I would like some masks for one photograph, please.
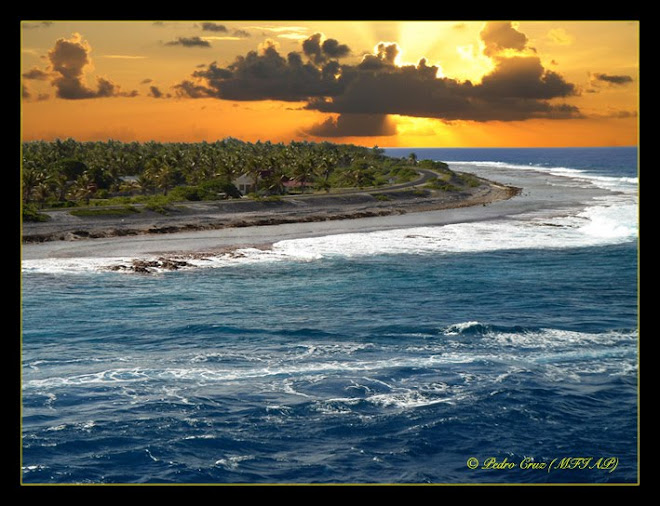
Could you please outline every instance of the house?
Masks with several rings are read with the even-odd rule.
[[[244,195],[258,191],[255,185],[254,176],[245,173],[240,176],[236,178],[231,183]],[[272,171],[264,169],[258,172],[258,179],[263,180],[268,178],[272,175]]]
[[[254,192],[255,190],[254,179],[247,174],[242,174],[242,175],[233,180],[232,183],[243,195]]]

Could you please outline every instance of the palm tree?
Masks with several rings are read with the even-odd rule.
[[[258,154],[254,153],[250,153],[245,155],[244,163],[248,174],[253,179],[254,191],[256,193],[259,187],[259,181],[261,173],[263,170],[263,158]]]
[[[38,183],[34,190],[35,196],[35,200],[38,202],[39,208],[44,208],[45,202],[51,194],[50,187],[46,179],[44,179]]]
[[[67,201],[66,194],[69,186],[67,176],[61,172],[57,172],[49,176],[48,181],[50,187],[52,191],[55,195],[58,201],[63,202]]]
[[[162,164],[157,170],[154,175],[155,182],[157,187],[163,190],[163,194],[167,195],[168,191],[175,185],[175,173],[173,169],[170,165],[166,164]]]
[[[22,174],[22,191],[24,203],[30,203],[34,189],[44,180],[44,173],[35,168],[34,164],[29,162],[24,163]]]
[[[352,185],[358,187],[361,189],[373,182],[373,176],[372,172],[374,167],[365,160],[358,160],[353,163],[345,175]]]
[[[302,153],[296,160],[293,168],[294,174],[294,179],[300,183],[301,191],[304,192],[308,181],[312,180],[314,176],[314,160],[310,153]]]
[[[91,196],[95,191],[95,186],[92,180],[87,173],[85,173],[78,177],[70,189],[70,193],[74,200],[80,201],[84,200],[87,206],[89,203]]]
[[[143,195],[153,190],[156,186],[155,182],[151,176],[148,172],[144,172],[138,175],[136,179],[135,183],[138,188]]]
[[[320,188],[325,189],[329,193],[331,186],[329,182],[329,176],[333,173],[337,166],[337,158],[334,153],[331,153],[323,156],[318,167],[319,174],[323,179],[318,185]]]

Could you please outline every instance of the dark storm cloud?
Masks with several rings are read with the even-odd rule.
[[[250,33],[244,30],[238,29],[236,29],[232,34],[234,37],[247,38],[251,37]]]
[[[35,67],[22,74],[24,79],[35,80],[46,80],[50,79],[51,75],[49,73]]]
[[[180,83],[174,86],[175,93],[177,97],[196,98],[205,98],[212,97],[212,90],[204,86],[196,84],[189,80],[185,80]]]
[[[307,134],[319,137],[384,136],[397,135],[396,125],[388,116],[384,115],[352,114],[341,114],[335,119],[331,117],[320,123],[314,125],[305,131]]]
[[[226,26],[224,25],[219,24],[211,22],[205,22],[201,24],[202,30],[207,31],[218,32],[222,32],[226,33],[228,30]]]
[[[628,83],[633,82],[633,77],[626,75],[617,75],[597,74],[593,74],[596,80],[616,85],[623,85]]]
[[[306,109],[338,114],[338,119],[329,119],[310,128],[313,135],[335,136],[352,135],[344,132],[370,132],[374,135],[390,135],[391,125],[384,119],[387,114],[434,118],[445,120],[510,121],[538,118],[580,118],[579,110],[572,106],[550,104],[550,100],[576,95],[576,88],[559,74],[544,68],[537,56],[492,57],[496,67],[477,84],[438,76],[439,67],[428,64],[423,57],[417,65],[397,66],[395,62],[400,51],[395,43],[380,43],[372,54],[366,54],[358,65],[344,65],[329,56],[348,55],[348,47],[329,38],[323,41],[321,34],[314,34],[302,43],[302,52],[291,52],[285,57],[280,55],[274,43],[266,43],[259,52],[251,51],[244,56],[239,56],[228,66],[220,67],[214,62],[194,72],[191,80],[183,81],[175,87],[178,96],[195,98],[210,97],[232,100],[261,100],[306,101]],[[487,24],[481,34],[495,52],[504,49],[525,49],[527,38],[508,23]]]
[[[514,49],[520,51],[525,49],[528,41],[526,36],[514,28],[510,22],[505,22],[500,21],[496,22],[490,22],[485,25],[480,34],[481,38],[485,45],[484,54],[488,56],[492,56],[505,49]]]
[[[496,98],[505,97],[513,97],[527,99],[537,99],[544,100],[572,95],[576,92],[575,87],[567,82],[558,74],[552,71],[544,69],[538,57],[514,57],[503,59],[499,59],[495,69],[489,74],[483,77],[482,82],[479,88],[481,93],[488,97]]]
[[[323,54],[330,58],[339,59],[348,56],[350,53],[350,48],[345,44],[341,44],[335,39],[326,39],[322,44],[322,50]]]
[[[163,93],[160,91],[158,87],[152,85],[151,87],[150,85],[150,90],[149,95],[155,98],[159,98],[163,97]]]
[[[321,37],[321,33],[316,33],[305,39],[302,43],[302,48],[305,55],[309,58],[316,63],[323,60],[320,41]]]
[[[342,93],[329,100],[325,98],[310,100],[306,108],[335,113],[389,114],[457,120],[491,121],[495,120],[510,121],[541,117],[554,118],[575,116],[578,112],[576,108],[550,105],[545,100],[572,95],[576,89],[555,72],[543,70],[537,57],[501,60],[492,73],[484,77],[481,84],[473,85],[470,81],[460,82],[453,79],[436,77],[437,67],[427,65],[422,59],[417,66],[391,67],[385,71],[382,67],[375,72],[342,72],[341,84],[346,79]],[[368,69],[378,69],[377,65],[370,65]]]
[[[322,33],[315,33],[303,41],[302,46],[303,52],[314,64],[321,64],[331,59],[336,59],[344,57],[350,54],[350,48],[345,44],[341,44],[335,39],[327,39],[321,42]]]
[[[165,45],[170,46],[197,47],[211,47],[211,44],[207,41],[197,36],[191,37],[179,37],[172,41],[166,42]]]
[[[310,62],[304,62],[300,54],[295,52],[289,53],[286,58],[281,56],[272,42],[267,42],[260,52],[250,51],[245,57],[239,56],[226,68],[218,67],[214,61],[204,69],[193,72],[192,76],[205,84],[196,84],[188,80],[176,86],[178,96],[188,96],[194,98],[213,97],[231,100],[265,100],[300,101],[308,98],[333,95],[337,93],[334,73],[338,67],[333,61],[329,62],[322,67],[318,67]]]
[[[133,97],[138,95],[136,90],[129,92],[121,92],[120,87],[104,77],[97,77],[97,89],[89,88],[84,81],[84,67],[91,63],[89,56],[91,47],[76,34],[70,39],[58,39],[53,48],[48,53],[51,70],[51,83],[55,88],[57,97],[70,100],[81,99],[124,96]]]
[[[364,55],[362,60],[358,67],[361,70],[379,70],[395,67],[395,60],[400,51],[396,43],[385,44],[387,43],[381,43],[377,46],[375,54],[368,54]]]

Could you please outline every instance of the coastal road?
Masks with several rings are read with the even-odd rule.
[[[421,177],[419,179],[386,187],[383,191],[392,191],[407,188],[418,186],[426,183],[432,179],[437,177],[439,175],[435,172],[430,170],[424,169],[414,169],[419,173]]]
[[[356,188],[342,189],[328,193],[292,194],[278,196],[283,199],[292,198],[306,198],[325,197],[335,195],[346,195],[368,193],[376,191],[380,193],[393,191],[420,186],[439,176],[437,173],[431,170],[425,169],[415,169],[421,177],[412,181],[381,187],[367,187],[360,189]]]

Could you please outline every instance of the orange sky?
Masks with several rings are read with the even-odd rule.
[[[368,145],[412,147],[583,146],[637,145],[638,131],[639,61],[639,23],[635,21],[525,22],[278,22],[202,20],[179,22],[78,21],[64,22],[23,21],[21,30],[22,92],[22,132],[25,140],[73,137],[78,140],[167,141],[212,141],[230,136],[249,141],[327,140]]]

